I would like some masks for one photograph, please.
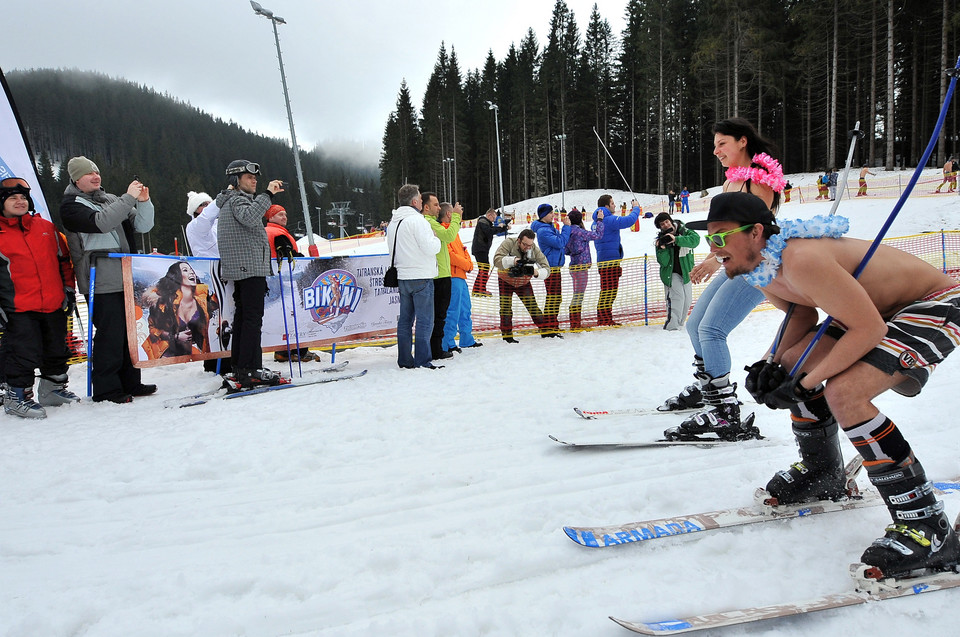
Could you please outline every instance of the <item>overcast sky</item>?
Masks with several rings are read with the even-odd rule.
[[[395,105],[401,81],[405,78],[418,108],[442,41],[456,50],[462,74],[482,66],[489,49],[500,62],[513,42],[518,45],[531,26],[544,46],[555,0],[493,0],[462,2],[407,0],[261,0],[261,4],[288,22],[279,26],[281,48],[299,145],[308,150],[318,143],[333,150],[347,141],[362,144],[368,161],[377,161],[385,122]],[[255,15],[248,0],[158,0],[141,3],[134,0],[31,0],[16,3],[14,14],[8,12],[0,54],[1,69],[77,68],[125,78],[179,98],[207,112],[270,136],[290,139],[272,29],[268,19]],[[583,34],[594,2],[617,36],[623,31],[626,0],[566,0]]]

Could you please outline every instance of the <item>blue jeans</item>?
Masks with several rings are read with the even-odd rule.
[[[424,366],[431,363],[432,357],[430,342],[434,322],[433,279],[399,280],[400,302],[397,333],[398,351],[398,363],[400,367],[408,368]],[[415,352],[413,349],[414,345],[413,332],[414,320],[416,324]]]
[[[717,271],[713,280],[694,305],[686,324],[686,328],[696,354],[704,359],[705,372],[715,379],[731,371],[731,358],[727,343],[727,337],[765,297],[762,292],[746,283],[741,275],[729,280],[723,271]]]
[[[458,331],[460,336],[459,347],[470,347],[476,342],[472,334],[472,312],[471,293],[465,279],[451,276],[451,295],[445,322],[442,346],[445,352],[457,346],[456,338]]]

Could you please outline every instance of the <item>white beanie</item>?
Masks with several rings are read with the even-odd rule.
[[[192,220],[196,211],[202,204],[212,202],[212,198],[207,193],[203,192],[198,193],[191,190],[188,194],[188,200],[186,212],[187,216]]]

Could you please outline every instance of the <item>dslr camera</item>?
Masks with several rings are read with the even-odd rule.
[[[535,264],[527,259],[526,257],[522,257],[508,270],[510,277],[534,276],[535,272]]]
[[[661,231],[656,239],[655,244],[658,249],[664,249],[671,246],[675,243],[675,231],[671,229],[666,231]]]

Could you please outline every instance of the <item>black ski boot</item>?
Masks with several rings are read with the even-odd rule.
[[[680,426],[665,430],[664,435],[667,440],[696,440],[700,434],[709,433],[716,434],[720,439],[733,441],[760,437],[758,429],[753,426],[753,413],[741,422],[740,413],[740,404],[737,397],[735,383],[729,383],[729,373],[716,379],[708,377],[702,388],[703,403],[710,409],[695,414],[683,421]]]
[[[702,395],[702,388],[711,378],[706,374],[703,359],[695,355],[693,364],[696,369],[694,376],[695,380],[692,384],[687,386],[679,395],[667,399],[664,404],[658,407],[658,411],[666,412],[699,408],[704,406]]]
[[[862,563],[875,568],[874,572],[867,575],[876,579],[883,577],[900,577],[913,575],[915,571],[941,571],[956,568],[960,560],[960,540],[944,512],[944,503],[937,499],[921,465],[911,455],[891,471],[868,473],[871,483],[877,488],[888,507],[893,521],[886,529],[885,535],[866,549],[861,558]]]
[[[800,420],[794,415],[793,424],[793,431],[800,449],[801,461],[793,464],[789,469],[780,471],[769,481],[766,487],[767,492],[776,500],[776,504],[796,504],[818,500],[839,500],[847,496],[846,479],[839,438],[839,427],[832,415],[825,421]]]
[[[260,387],[275,386],[280,384],[284,381],[277,372],[264,368],[260,369],[240,369],[236,370],[236,382],[240,390],[243,391]]]

